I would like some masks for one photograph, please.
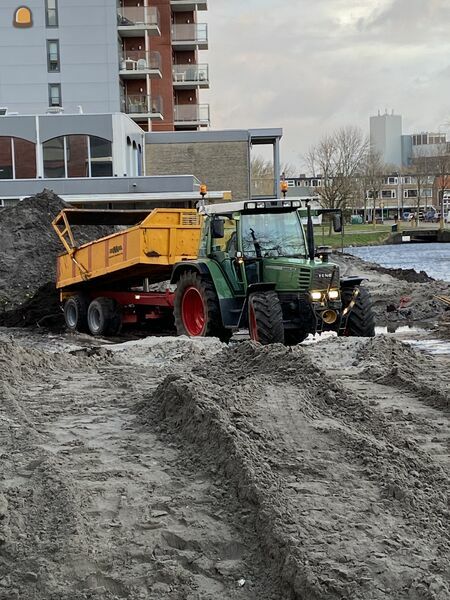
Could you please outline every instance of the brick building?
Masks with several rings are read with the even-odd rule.
[[[27,26],[13,26],[18,3],[13,0],[2,0],[0,7],[0,114],[35,115],[49,113],[106,113],[125,112],[144,129],[160,131],[196,130],[210,125],[209,106],[200,103],[200,89],[209,87],[209,69],[207,64],[199,62],[199,52],[208,48],[208,25],[199,22],[199,14],[207,9],[207,0],[104,0],[97,2],[86,0],[24,0],[23,4],[30,16]]]

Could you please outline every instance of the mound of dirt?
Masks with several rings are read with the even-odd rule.
[[[435,297],[439,295],[448,295],[450,291],[450,283],[434,280],[422,272],[418,273],[412,269],[388,269],[347,254],[334,254],[333,259],[340,267],[341,275],[345,277],[356,275],[365,278],[364,284],[368,289],[373,299],[377,325],[385,325],[389,323],[403,321],[411,322],[416,321],[426,321],[437,318],[445,312],[446,306]]]
[[[407,598],[414,600],[449,598],[448,569],[450,550],[448,542],[448,508],[449,480],[444,469],[431,462],[427,454],[418,449],[406,433],[370,406],[356,394],[348,391],[314,363],[303,348],[265,347],[246,343],[227,349],[192,370],[191,374],[168,377],[140,410],[140,419],[153,425],[156,413],[163,433],[172,435],[185,448],[188,441],[194,454],[233,484],[243,512],[249,511],[261,545],[284,587],[283,598],[378,600],[389,598]]]
[[[57,294],[54,285],[56,269],[56,257],[63,249],[51,225],[52,221],[62,209],[66,208],[66,204],[53,191],[45,190],[41,193],[25,199],[14,206],[0,211],[0,325],[9,326],[26,326],[38,324],[48,325],[60,323]],[[77,242],[81,244],[109,233],[110,229],[103,227],[84,227],[75,231]]]
[[[365,376],[373,381],[386,382],[393,386],[408,389],[421,395],[425,402],[433,406],[445,409],[450,408],[450,400],[448,380],[448,375],[442,373],[442,369],[429,356],[416,352],[408,345],[394,338],[385,336],[378,336],[369,340],[358,354],[358,358],[361,362],[360,366],[363,367]]]

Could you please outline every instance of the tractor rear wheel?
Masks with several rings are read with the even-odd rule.
[[[100,297],[92,301],[89,306],[87,316],[88,327],[92,335],[96,336],[111,335],[109,336],[117,335],[121,329],[122,321],[120,310],[116,302],[110,298]]]
[[[277,294],[273,291],[267,292],[256,292],[250,295],[248,312],[249,330],[251,339],[265,345],[277,343],[283,344],[285,340],[284,332],[282,308]]]
[[[359,287],[359,294],[356,299],[355,305],[349,314],[346,327],[342,335],[352,337],[375,337],[375,315],[373,309],[373,303],[369,291],[363,287]],[[351,301],[353,296],[354,288],[344,288],[341,293],[343,305],[344,309]]]
[[[83,295],[74,295],[67,299],[64,305],[64,316],[67,329],[72,332],[85,332],[88,330],[87,319],[87,314],[89,301]]]
[[[177,283],[174,304],[174,317],[177,334],[192,337],[217,337],[223,341],[228,342],[231,336],[231,331],[223,327],[219,300],[212,281],[201,277],[198,273],[191,271],[182,273]]]

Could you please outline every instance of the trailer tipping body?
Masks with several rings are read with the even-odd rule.
[[[201,229],[202,218],[195,209],[180,209],[158,208],[151,211],[90,210],[66,209],[61,212],[52,223],[66,250],[57,258],[57,276],[56,287],[62,291],[70,291],[80,287],[88,289],[93,286],[107,287],[114,283],[138,281],[145,278],[151,283],[169,279],[173,264],[197,258]],[[94,225],[125,225],[130,227],[77,247],[72,229],[73,225]]]

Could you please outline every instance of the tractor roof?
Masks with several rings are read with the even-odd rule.
[[[207,215],[222,214],[230,214],[230,213],[255,210],[277,210],[284,209],[285,211],[296,210],[302,207],[305,200],[310,201],[310,198],[291,197],[284,199],[254,199],[206,205],[203,207],[199,206],[199,211]]]

